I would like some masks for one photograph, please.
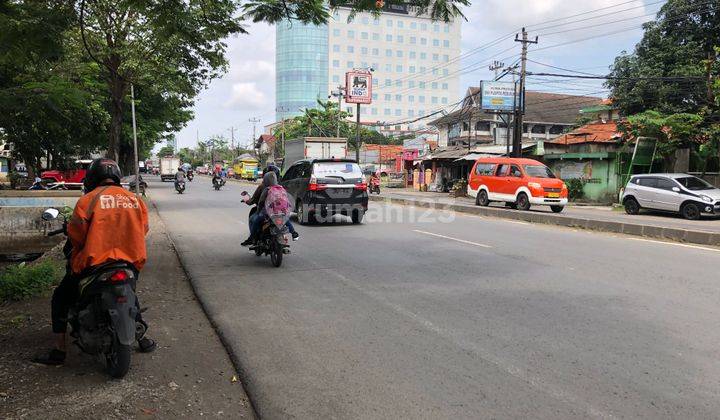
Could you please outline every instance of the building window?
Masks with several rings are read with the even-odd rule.
[[[422,23],[420,27],[420,28],[422,31],[426,31],[427,29],[427,25],[426,23]]]
[[[416,57],[416,52],[414,51],[410,51],[409,54],[409,58],[411,59],[415,59]]]
[[[421,81],[417,83],[419,84],[419,87],[420,89],[424,89],[425,87],[425,82]]]
[[[398,87],[402,87],[402,80],[397,79],[399,80],[395,80],[395,86]]]
[[[371,110],[371,114],[373,115],[377,115],[378,111],[377,108],[372,108]]]
[[[449,56],[447,55],[443,55],[443,60],[444,62],[448,62],[449,60]]]
[[[373,93],[372,95],[372,99],[375,100],[379,99],[378,98],[378,94],[377,93]]]
[[[448,88],[448,83],[442,83],[442,88],[443,90],[447,90]]]
[[[418,96],[418,100],[420,103],[424,103],[425,101],[425,97],[421,95],[422,96]]]
[[[395,94],[395,100],[399,102],[402,101],[402,95],[397,94],[396,96]]]
[[[373,80],[372,85],[374,86],[378,86],[379,84],[379,80],[377,78],[373,78]]]
[[[532,128],[532,133],[539,134],[545,134],[546,127],[544,126],[546,125],[534,125]]]
[[[396,53],[396,57],[401,58],[403,57],[403,51],[401,50],[397,50]]]
[[[333,44],[333,52],[340,52],[340,45],[335,44],[334,46]]]
[[[431,86],[433,90],[434,89],[437,89],[438,87],[438,83],[436,82],[432,82]]]
[[[361,54],[366,55],[368,54],[368,48],[366,47],[361,47]]]
[[[391,109],[387,108],[385,108],[383,112],[385,114],[383,115],[390,116],[391,114]]]
[[[396,65],[396,72],[401,73],[403,72],[403,66],[401,65]]]
[[[449,73],[448,69],[443,69],[443,75],[446,76],[449,74]]]
[[[439,69],[437,68],[433,68],[432,70],[432,74],[434,75],[438,75],[438,73]]]
[[[386,57],[392,57],[393,55],[393,54],[392,50],[388,49],[387,48],[385,53]]]
[[[446,24],[445,26],[444,24],[444,31],[445,33],[449,33],[450,27],[450,26]]]
[[[423,116],[425,115],[425,111],[422,109],[421,108],[418,112],[418,116]]]
[[[366,25],[369,24],[369,18],[367,17],[363,17],[362,19],[362,23]]]
[[[385,79],[385,81],[384,85],[387,86],[391,86],[392,84],[392,80],[390,79]]]
[[[385,94],[384,96],[384,100],[387,101],[391,101],[392,99],[392,95],[390,94]]]
[[[367,40],[368,38],[369,40],[369,36],[368,32],[362,32],[361,35],[361,39]]]
[[[449,48],[448,47],[450,46],[449,41],[450,40],[444,40],[443,43],[443,47]]]
[[[390,19],[389,18],[386,22],[387,27],[393,27],[393,21]]]
[[[427,53],[423,52],[421,52],[420,55],[420,59],[423,60],[427,59]]]
[[[404,26],[404,25],[403,21],[399,20],[397,23],[397,27],[399,28],[403,28]]]
[[[413,29],[417,29],[417,23],[415,22],[411,22],[410,24],[410,28]]]
[[[340,79],[339,81],[339,76],[337,75],[333,75],[332,79],[334,83],[339,83]]]
[[[408,98],[408,102],[413,103],[414,101],[414,95],[409,95]]]
[[[347,37],[351,39],[354,39],[354,30],[348,30],[347,33]]]
[[[347,61],[347,68],[349,69],[353,69],[354,67],[354,62],[352,61]]]
[[[555,135],[562,134],[564,130],[563,126],[557,125],[552,125],[549,130],[551,135]]]
[[[448,102],[448,101],[447,97],[443,97],[441,101],[443,105],[444,104],[447,104]]]
[[[387,34],[386,37],[386,41],[391,42],[392,40],[392,36],[391,34]]]
[[[420,38],[420,44],[423,45],[427,45],[427,38]]]
[[[426,67],[422,66],[420,66],[420,73],[423,74],[426,72]]]
[[[346,108],[346,112],[351,115],[353,114],[353,107],[347,106]]]
[[[409,66],[409,72],[411,73],[415,73],[416,69],[415,66]]]
[[[372,39],[375,40],[379,40],[379,34],[377,33],[373,33],[372,35]]]
[[[395,109],[395,116],[401,116],[401,110],[399,109]]]
[[[414,88],[415,86],[415,81],[408,81],[408,87],[410,88]]]
[[[362,69],[363,68],[367,68],[369,67],[367,62],[363,61],[361,64]]]
[[[347,52],[350,53],[354,53],[354,46],[349,45],[351,46],[347,46]]]
[[[392,72],[392,65],[388,63],[386,63],[384,69],[386,73],[388,73]]]
[[[414,117],[414,110],[410,109],[409,111],[408,109],[408,116],[410,117]]]
[[[440,40],[438,39],[433,39],[433,46],[438,47],[440,46]]]
[[[396,38],[397,43],[403,43],[404,41],[404,37],[401,35],[397,35]]]
[[[374,56],[378,56],[379,54],[379,49],[377,48],[373,48],[372,51],[372,55]]]
[[[333,67],[335,68],[339,68],[340,66],[339,60],[333,60]]]
[[[333,36],[340,36],[340,29],[333,29]]]
[[[438,102],[438,97],[434,97],[434,95],[431,99],[431,103],[433,104],[437,104]]]
[[[491,130],[491,126],[490,123],[481,121],[478,121],[475,125],[475,130],[478,131],[488,132]]]
[[[439,61],[439,54],[433,54],[433,61],[437,61],[435,62]]]
[[[381,23],[380,22],[379,18],[374,18],[373,23],[376,27],[377,26]]]
[[[417,38],[415,37],[410,37],[409,40],[410,44],[416,44],[417,40]]]

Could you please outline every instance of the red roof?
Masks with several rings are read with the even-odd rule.
[[[571,144],[594,143],[614,143],[622,136],[617,128],[617,124],[614,120],[610,122],[598,122],[587,124],[548,142],[554,144]]]

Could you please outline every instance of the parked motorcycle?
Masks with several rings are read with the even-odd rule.
[[[291,253],[288,238],[288,231],[286,223],[291,214],[275,214],[269,216],[264,220],[258,240],[255,245],[251,247],[257,256],[270,255],[272,266],[280,267],[283,259],[283,255]],[[250,210],[248,220],[257,210],[257,205]],[[241,196],[248,196],[248,192],[242,191]]]
[[[185,190],[186,186],[184,181],[176,181],[175,184],[175,188],[178,193],[182,195]]]
[[[94,268],[86,277],[79,281],[79,297],[70,309],[68,316],[68,322],[72,329],[71,334],[80,349],[87,354],[104,358],[108,374],[114,378],[123,378],[129,370],[133,343],[144,336],[147,325],[136,321],[137,309],[135,290],[137,277],[134,267],[130,264],[122,262],[112,262]],[[48,232],[48,236],[66,234],[67,222],[57,209],[49,208],[42,215],[42,220],[49,221],[63,217],[63,226],[59,229]],[[73,248],[67,244],[64,249],[65,257],[69,259]]]

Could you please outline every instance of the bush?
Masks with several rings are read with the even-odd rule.
[[[565,181],[568,189],[568,195],[570,200],[576,200],[582,198],[584,194],[583,188],[585,184],[585,181],[581,179],[569,179]]]
[[[56,262],[50,261],[44,261],[39,263],[30,265],[22,264],[11,266],[0,272],[0,301],[15,300],[20,300],[40,295],[49,289],[50,286],[56,284],[62,274],[62,270]]]

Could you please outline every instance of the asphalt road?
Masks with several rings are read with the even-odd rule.
[[[242,368],[247,392],[261,418],[610,418],[717,418],[720,414],[720,313],[719,250],[546,226],[373,203],[365,224],[356,226],[342,220],[330,225],[297,227],[302,236],[279,269],[237,245],[247,234],[247,207],[240,202],[241,185],[232,183],[219,192],[211,190],[208,179],[197,178],[180,197],[168,183],[151,182],[149,194],[159,209],[201,300]]]

